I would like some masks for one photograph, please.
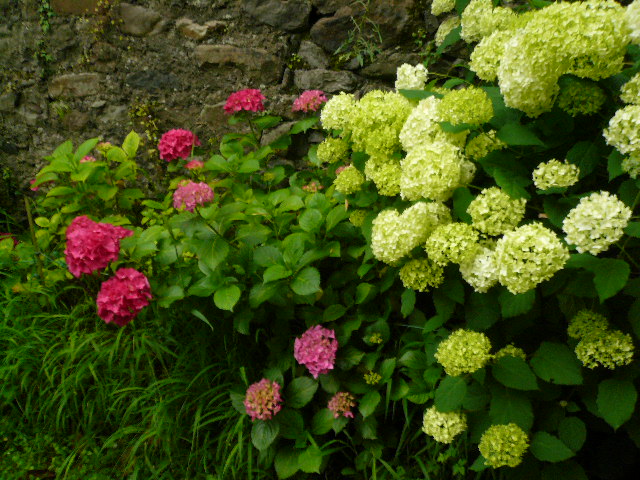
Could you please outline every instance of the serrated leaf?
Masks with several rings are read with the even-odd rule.
[[[436,55],[442,54],[446,48],[458,42],[461,38],[461,26],[458,26],[450,31],[442,42],[438,47],[436,51]]]
[[[315,445],[312,445],[306,449],[306,450],[299,454],[298,459],[298,465],[301,470],[306,473],[320,473],[320,467],[322,460],[323,454],[319,447]]]
[[[370,391],[365,394],[358,402],[358,408],[363,417],[367,417],[372,414],[375,410],[381,399],[380,394],[376,391]]]
[[[461,407],[467,392],[467,385],[465,379],[461,377],[446,376],[440,383],[435,393],[435,407],[442,412],[447,412],[459,409]]]
[[[609,176],[609,181],[611,181],[624,173],[622,166],[622,161],[624,158],[624,156],[616,150],[613,150],[608,158],[607,168]],[[579,176],[582,177],[582,175]]]
[[[311,424],[311,430],[313,434],[318,435],[322,435],[328,432],[333,427],[334,419],[334,414],[327,408],[323,408],[325,409],[320,410],[313,416]]]
[[[229,245],[222,239],[216,236],[213,241],[209,240],[202,241],[197,249],[196,255],[197,255],[201,269],[205,273],[211,272],[215,271],[222,261],[224,261],[229,252]]]
[[[349,217],[349,213],[343,205],[338,205],[331,210],[327,215],[326,222],[326,226],[325,226],[327,233],[331,230],[338,224],[342,221]]]
[[[548,382],[560,385],[578,385],[582,384],[581,364],[571,349],[564,344],[548,342],[543,342],[539,348],[534,354],[530,362],[533,369],[537,376]]]
[[[263,283],[267,283],[275,281],[289,277],[292,273],[292,271],[281,265],[277,264],[278,265],[273,265],[267,268],[263,274]]]
[[[414,310],[416,299],[416,294],[414,290],[409,289],[405,289],[401,296],[401,313],[405,318],[411,314]]]
[[[318,123],[320,117],[312,116],[301,120],[297,122],[291,127],[290,132],[292,135],[305,132],[312,127]]]
[[[501,310],[503,318],[509,318],[524,314],[531,310],[536,298],[536,290],[533,289],[521,294],[515,295],[504,289],[500,293],[498,298],[501,306]]]
[[[574,456],[576,454],[558,438],[548,433],[548,432],[541,431],[535,433],[531,440],[530,449],[532,453],[538,460],[552,462],[560,462],[568,459]]]
[[[273,442],[279,433],[280,425],[274,420],[265,421],[261,420],[256,420],[253,425],[251,435],[251,439],[252,443],[258,450],[262,451],[268,448]]]
[[[322,214],[319,210],[315,209],[307,209],[299,216],[299,224],[302,229],[307,232],[318,232],[322,224],[324,219]]]
[[[545,146],[544,142],[541,141],[531,129],[517,123],[509,123],[500,128],[497,134],[498,138],[509,145],[520,146]]]
[[[356,293],[355,300],[356,304],[360,304],[365,303],[371,300],[375,295],[377,291],[377,286],[367,283],[360,283],[356,288]]]
[[[131,131],[127,136],[122,144],[122,148],[126,154],[128,158],[133,159],[136,155],[139,145],[140,141],[140,137],[135,131]]]
[[[280,435],[284,438],[295,440],[304,436],[304,422],[301,414],[297,411],[290,408],[284,408],[274,417],[280,425]]]
[[[558,429],[558,435],[560,439],[566,445],[574,452],[578,452],[582,447],[586,439],[587,434],[587,430],[584,422],[576,417],[565,417],[560,423]]]
[[[477,331],[482,331],[486,330],[496,323],[500,318],[501,308],[495,290],[485,293],[472,292],[469,296],[468,300],[465,304],[465,317],[468,328]]]
[[[494,378],[507,387],[519,390],[537,390],[538,388],[536,377],[526,362],[521,358],[506,356],[497,360],[493,366],[492,371]]]
[[[282,262],[282,254],[279,249],[273,246],[262,246],[255,249],[253,256],[254,262],[259,266],[264,267],[268,267]]]
[[[274,460],[274,466],[279,479],[285,479],[290,477],[299,471],[298,460],[298,451],[289,447],[284,447],[279,449]]]
[[[347,309],[342,305],[338,304],[334,304],[326,308],[323,313],[323,322],[328,322],[336,320],[341,317],[345,314]]]
[[[630,380],[611,379],[602,381],[598,386],[597,403],[598,412],[603,419],[616,430],[627,421],[630,419],[635,409],[638,395],[634,385]]]
[[[512,390],[496,385],[491,391],[491,398],[489,415],[493,424],[503,424],[514,423],[521,427],[523,430],[528,431],[533,424],[534,418],[532,406],[530,401],[524,393]]]
[[[640,222],[629,222],[627,226],[624,230],[625,233],[633,237],[640,238]]]
[[[594,170],[600,162],[600,154],[597,146],[594,142],[586,141],[582,141],[575,144],[567,153],[566,158],[568,162],[578,166],[580,170],[579,174],[579,178],[582,179]]]
[[[282,288],[280,283],[276,282],[271,282],[273,283],[255,285],[250,291],[249,296],[249,303],[252,308],[257,308],[258,306],[272,298],[277,293],[280,288]]]
[[[223,310],[233,311],[233,308],[236,304],[240,298],[241,292],[240,288],[236,285],[228,285],[217,290],[214,295],[214,302],[217,307]]]
[[[300,408],[306,405],[313,397],[318,387],[318,382],[308,377],[298,377],[291,382],[287,387],[285,392],[286,406],[293,408]]]
[[[290,284],[291,289],[298,295],[309,295],[320,291],[320,274],[316,268],[312,267],[306,267],[295,275]]]

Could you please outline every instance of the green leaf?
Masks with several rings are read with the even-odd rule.
[[[298,460],[298,451],[290,447],[284,447],[279,449],[275,457],[274,465],[278,479],[285,479],[291,477],[299,471]]]
[[[64,156],[73,152],[73,143],[69,140],[67,140],[56,148],[53,153],[52,157],[57,157]]]
[[[199,260],[199,265],[203,273],[209,273],[215,271],[218,267],[226,258],[229,252],[229,245],[220,237],[216,236],[212,241],[209,239],[202,241],[197,249],[196,254]]]
[[[628,235],[636,238],[640,238],[640,222],[630,222],[624,230],[624,232]]]
[[[334,304],[326,308],[323,313],[323,322],[328,322],[336,320],[341,317],[346,313],[347,309],[342,305],[338,304]]]
[[[96,188],[97,193],[99,198],[103,200],[103,201],[107,201],[113,198],[118,192],[118,187],[104,184],[102,185],[98,185]]]
[[[496,385],[491,391],[491,395],[490,409],[489,413],[493,424],[503,424],[514,423],[521,427],[523,430],[528,431],[533,424],[534,418],[532,406],[530,401],[526,394]]]
[[[548,382],[560,385],[579,385],[583,382],[581,371],[581,364],[571,349],[564,344],[548,342],[543,342],[539,348],[534,354],[530,363],[537,376]]]
[[[311,430],[313,434],[318,435],[322,435],[328,432],[332,428],[334,420],[333,413],[327,408],[323,408],[325,409],[320,410],[313,416],[311,424]]]
[[[320,473],[320,468],[323,456],[322,452],[318,446],[312,445],[306,449],[306,450],[299,454],[298,459],[298,465],[301,470],[306,473]]]
[[[598,294],[601,303],[618,293],[627,283],[630,272],[630,266],[624,260],[609,258],[598,258],[586,253],[572,255],[567,263],[567,268],[582,268],[594,274],[594,285]]]
[[[629,380],[613,379],[603,380],[598,386],[597,403],[598,412],[603,419],[616,430],[627,421],[630,419],[634,411],[638,396],[637,391],[633,383]]]
[[[258,160],[251,158],[249,158],[241,163],[239,168],[238,169],[238,173],[250,173],[258,171],[260,168],[260,164]]]
[[[140,141],[140,137],[135,131],[131,131],[127,136],[122,144],[122,148],[126,154],[129,159],[133,159],[136,156]]]
[[[271,298],[278,293],[278,290],[282,288],[281,283],[275,282],[271,282],[273,283],[255,285],[250,291],[249,296],[249,303],[252,308],[256,308],[263,303]]]
[[[558,435],[562,442],[569,447],[572,451],[577,452],[581,449],[586,439],[587,434],[587,430],[584,422],[576,417],[565,417],[560,423],[558,429]]]
[[[543,431],[535,433],[532,438],[530,446],[530,449],[532,453],[538,460],[552,462],[560,462],[568,459],[574,456],[576,453],[566,446],[560,439],[555,436]]]
[[[436,55],[442,54],[446,48],[458,42],[461,38],[460,33],[461,35],[461,26],[458,26],[450,31],[437,49],[436,51]]]
[[[299,377],[295,379],[287,386],[285,396],[287,406],[291,408],[300,408],[306,405],[312,398],[318,387],[318,383],[309,377]]]
[[[579,178],[582,179],[594,170],[600,162],[600,154],[597,146],[594,142],[586,141],[582,141],[575,144],[567,153],[566,158],[568,162],[578,166],[580,170],[579,174]]]
[[[462,222],[471,223],[471,216],[467,213],[467,209],[469,205],[474,198],[469,189],[465,187],[460,187],[455,190],[452,197],[453,201],[453,212],[456,218]]]
[[[95,147],[99,141],[98,137],[86,141],[81,144],[75,152],[74,157],[75,162],[80,162],[80,160],[89,154]]]
[[[469,296],[468,300],[465,304],[465,317],[468,328],[477,331],[482,331],[486,330],[496,323],[500,318],[500,314],[501,308],[495,290],[484,293],[472,292]]]
[[[291,289],[298,295],[309,295],[320,291],[320,274],[316,268],[312,267],[306,267],[295,275],[290,284]]]
[[[458,124],[454,124],[444,121],[446,122],[438,122],[440,127],[444,132],[451,133],[460,133],[472,129],[473,125],[468,124],[464,123]]]
[[[182,287],[177,285],[173,285],[166,289],[162,294],[158,296],[157,300],[160,307],[165,308],[169,307],[174,302],[184,298],[184,291]]]
[[[538,388],[536,377],[528,365],[523,359],[510,356],[506,356],[499,359],[492,368],[493,377],[507,387],[519,390],[537,390]]]
[[[241,292],[240,288],[236,285],[229,285],[218,289],[215,293],[214,298],[214,302],[217,307],[223,310],[233,311],[233,308],[236,304],[240,298]]]
[[[318,232],[322,224],[324,219],[322,214],[319,210],[315,209],[307,209],[299,216],[299,222],[300,226],[304,231],[309,232]]]
[[[281,265],[277,264],[278,265],[273,265],[267,268],[263,274],[263,282],[267,283],[275,281],[282,279],[287,278],[292,275],[292,271]]]
[[[355,300],[356,304],[360,304],[368,302],[374,298],[378,290],[376,286],[368,283],[360,283],[356,288],[356,293]]]
[[[349,213],[343,205],[338,205],[331,210],[327,215],[326,222],[326,231],[329,232],[334,227],[342,221],[349,217]]]
[[[362,397],[358,403],[358,408],[363,417],[367,417],[372,414],[375,410],[381,399],[380,394],[376,391],[369,391]]]
[[[542,472],[542,480],[556,480],[560,479],[565,480],[589,480],[583,468],[577,463],[573,461],[561,462],[563,463],[549,464],[545,465]],[[536,1],[543,1],[541,0],[533,0]]]
[[[280,424],[273,420],[266,421],[260,420],[256,420],[253,425],[251,435],[251,440],[253,444],[258,450],[262,451],[268,448],[276,438],[279,432]]]
[[[501,310],[503,318],[509,318],[524,314],[531,310],[536,298],[536,290],[533,289],[521,294],[515,295],[504,289],[500,293],[498,298],[501,306]]]
[[[411,314],[414,310],[416,299],[416,292],[410,289],[405,289],[401,296],[401,313],[405,318]]]
[[[266,116],[261,116],[251,120],[258,129],[263,130],[269,128],[275,127],[277,125],[281,122],[282,118],[278,116],[264,115]]]
[[[301,414],[297,411],[290,408],[284,408],[274,417],[280,425],[280,435],[284,438],[295,440],[304,436],[304,422]]]
[[[318,123],[320,117],[313,116],[301,120],[297,122],[292,126],[290,130],[290,134],[292,135],[300,133],[305,132],[312,127]]]
[[[213,171],[232,172],[232,163],[227,161],[223,156],[219,155],[214,155],[205,163],[204,168],[209,171]]]
[[[447,412],[458,409],[461,407],[467,392],[467,385],[463,377],[446,376],[441,382],[435,392],[435,407],[442,412]]]
[[[75,193],[76,190],[73,188],[65,186],[58,186],[53,188],[47,193],[47,197],[65,196],[68,195]]]
[[[411,90],[401,89],[397,92],[401,94],[401,95],[410,100],[417,100],[417,101],[433,96],[440,98],[443,96],[441,93],[431,91],[419,90]]]
[[[262,246],[255,249],[253,256],[254,256],[253,261],[259,266],[263,267],[267,267],[283,262],[282,255],[279,249],[273,246]]]
[[[299,196],[295,195],[291,195],[286,198],[280,205],[277,210],[279,212],[291,211],[295,211],[299,210],[304,207],[304,202]]]
[[[616,150],[613,150],[609,156],[608,159],[607,169],[609,174],[609,182],[621,175],[625,173],[622,167],[622,161],[624,158],[624,156]],[[582,171],[581,173],[580,177],[582,177]]]
[[[498,138],[509,145],[520,146],[528,146],[532,145],[539,146],[546,146],[528,127],[515,123],[508,123],[499,130],[497,134]]]

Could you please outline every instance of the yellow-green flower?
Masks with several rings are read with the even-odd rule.
[[[334,182],[336,190],[346,195],[355,193],[361,189],[362,185],[365,181],[365,178],[361,172],[357,170],[354,166],[350,165],[339,173]]]
[[[465,373],[472,373],[484,367],[492,357],[490,353],[491,347],[490,341],[486,335],[482,333],[463,329],[459,329],[455,331],[446,339],[439,344],[435,356],[436,360],[443,366],[447,375],[454,376],[458,376]]]
[[[428,259],[414,259],[407,262],[399,271],[399,276],[405,288],[407,288],[421,292],[426,292],[433,288],[436,288],[442,284],[444,280],[444,271],[442,267]]]
[[[433,406],[426,410],[423,417],[423,424],[422,431],[431,436],[438,442],[448,444],[452,442],[456,436],[465,431],[467,427],[466,415],[461,412],[440,412]]]
[[[593,369],[600,365],[610,369],[630,364],[633,359],[634,345],[631,336],[618,330],[607,330],[595,329],[584,335],[575,348],[576,355],[583,365],[591,369]]]
[[[484,458],[486,464],[494,468],[498,468],[504,466],[514,467],[520,464],[523,456],[529,445],[528,435],[516,424],[512,423],[505,425],[494,425],[488,428],[483,434],[480,440],[479,447],[480,452]]]

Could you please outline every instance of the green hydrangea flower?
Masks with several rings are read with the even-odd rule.
[[[429,258],[434,262],[442,266],[446,266],[449,262],[458,264],[467,261],[474,256],[478,248],[479,233],[472,226],[465,223],[457,222],[438,226],[428,238],[425,245],[425,250]]]
[[[365,179],[364,175],[353,166],[350,165],[340,172],[334,181],[335,189],[340,192],[346,195],[355,193],[361,189]]]
[[[426,292],[433,288],[436,288],[442,284],[444,280],[444,271],[441,266],[427,259],[414,259],[407,262],[399,271],[399,276],[403,284],[406,288],[422,292]]]
[[[463,279],[478,293],[485,293],[498,282],[498,269],[495,258],[495,251],[485,246],[478,246],[474,255],[460,263],[459,269]]]
[[[596,255],[607,250],[610,246],[621,238],[632,214],[632,210],[615,196],[605,191],[593,193],[587,197],[581,198],[580,203],[568,213],[563,222],[563,230],[566,235],[566,242],[575,245],[579,253],[586,252]]]
[[[542,190],[546,190],[553,187],[568,187],[578,182],[580,172],[579,167],[566,161],[563,163],[555,159],[546,162],[540,163],[534,171],[532,175],[534,183],[537,189]]]
[[[361,227],[367,214],[367,211],[363,209],[357,209],[352,212],[349,217],[349,221],[355,226],[357,227]]]
[[[573,338],[579,339],[591,333],[596,330],[607,330],[609,327],[609,323],[606,318],[606,317],[598,313],[588,310],[580,310],[570,321],[567,331],[568,335]]]
[[[494,360],[498,360],[498,359],[503,357],[510,356],[517,358],[521,358],[521,359],[526,361],[526,353],[522,349],[511,344],[509,344],[496,352],[494,356]]]
[[[443,20],[440,24],[437,30],[434,38],[436,47],[440,47],[450,32],[454,29],[460,26],[460,18],[457,16],[450,16]]]
[[[514,294],[525,293],[540,283],[551,278],[558,271],[562,269],[569,258],[569,253],[567,248],[561,241],[556,234],[539,223],[532,223],[518,228],[505,234],[496,244],[496,262],[498,266],[498,282]]]
[[[351,115],[354,110],[356,102],[354,95],[341,92],[341,93],[329,99],[325,104],[322,109],[320,117],[323,128],[328,129],[342,130],[344,135],[350,130]]]
[[[486,335],[482,333],[463,329],[458,329],[438,345],[435,355],[436,360],[442,365],[447,375],[454,376],[458,376],[465,373],[472,373],[484,367],[492,357],[490,353],[491,347],[490,341]]]
[[[621,87],[620,99],[625,103],[630,104],[640,104],[640,73],[637,73],[628,81]]]
[[[346,160],[348,159],[349,145],[343,139],[328,137],[319,144],[317,150],[317,156],[319,161],[323,163],[333,163]]]
[[[607,330],[595,329],[583,336],[575,349],[576,355],[583,365],[591,369],[601,366],[610,369],[630,364],[633,358],[634,346],[631,336],[618,330]]]
[[[493,4],[491,0],[472,0],[462,13],[461,20],[462,27],[461,36],[467,43],[476,42],[496,31],[506,29],[515,16],[511,9],[500,7],[494,8]]]
[[[476,126],[489,122],[493,116],[494,112],[492,103],[485,91],[480,88],[471,86],[463,89],[452,90],[445,95],[437,105],[437,115],[441,120],[455,125],[464,123]]]
[[[606,100],[606,96],[604,92],[596,83],[586,80],[572,78],[561,84],[561,88],[557,100],[557,104],[559,108],[574,117],[580,115],[591,115],[597,113],[601,108]]]
[[[498,30],[483,38],[474,49],[471,54],[469,66],[471,70],[477,74],[480,79],[490,82],[497,80],[497,73],[500,61],[504,53],[505,45],[514,33],[509,30]]]
[[[438,442],[448,444],[452,442],[454,438],[463,432],[467,429],[467,424],[466,415],[460,411],[446,412],[440,412],[433,406],[426,410],[423,416],[423,424],[422,431],[433,438]]]
[[[491,152],[501,150],[507,147],[507,144],[497,138],[495,130],[491,130],[485,133],[481,133],[469,141],[468,142],[465,148],[465,155],[475,161],[482,159]]]
[[[526,199],[513,199],[498,187],[491,187],[481,191],[481,193],[468,205],[467,212],[472,217],[472,225],[481,232],[488,235],[495,236],[503,234],[514,229],[524,217],[526,203]]]
[[[614,147],[623,154],[636,154],[640,153],[640,105],[627,105],[616,112],[614,116],[610,119],[608,128],[603,131],[604,138],[608,144]]]
[[[435,16],[442,15],[440,14],[449,12],[454,9],[457,0],[433,0],[431,7],[431,13]]]
[[[634,153],[626,157],[622,160],[621,167],[625,172],[629,174],[631,178],[636,179],[640,174],[640,153]]]
[[[380,156],[372,156],[366,161],[364,171],[366,178],[373,181],[380,195],[387,196],[397,196],[400,192],[400,187],[401,169],[399,160],[392,158]]]
[[[529,445],[528,435],[516,424],[512,423],[505,425],[493,425],[486,430],[483,434],[478,445],[480,452],[484,458],[486,464],[494,468],[498,468],[504,466],[515,467],[521,463],[522,457],[526,451]]]
[[[625,21],[630,32],[630,42],[636,44],[640,44],[640,0],[634,0],[625,10]]]
[[[428,71],[424,65],[420,64],[413,66],[409,64],[404,64],[397,68],[395,87],[398,90],[402,89],[411,90],[420,90],[424,89],[428,75]]]

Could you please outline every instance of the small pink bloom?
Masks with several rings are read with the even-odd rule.
[[[319,90],[308,90],[304,92],[293,102],[292,111],[314,112],[318,110],[322,105],[322,104],[327,102],[327,99],[323,91]]]
[[[88,155],[87,155],[80,160],[80,163],[83,163],[96,162],[96,158],[92,156]]]
[[[262,111],[265,109],[262,102],[267,99],[265,98],[259,89],[245,89],[233,93],[229,96],[223,108],[227,114],[232,114],[242,110],[254,112]]]
[[[34,184],[36,181],[36,179],[31,179],[33,180],[30,180],[31,187],[29,188],[33,191],[37,191],[41,188],[39,186],[35,186]]]
[[[314,378],[317,378],[319,374],[325,374],[334,368],[334,364],[338,345],[334,331],[329,329],[323,328],[320,324],[308,329],[300,338],[296,338],[294,342],[294,356],[298,363],[306,366]]]
[[[214,194],[210,186],[203,182],[198,183],[190,181],[188,182],[178,187],[175,191],[173,197],[173,202],[174,208],[179,209],[184,208],[192,213],[197,205],[204,205],[214,200]]]
[[[335,174],[337,176],[343,171],[352,165],[344,165],[346,166],[341,166],[336,169]]]
[[[185,159],[191,155],[193,146],[200,146],[201,144],[197,136],[192,133],[191,131],[182,129],[173,129],[163,134],[159,142],[158,147],[160,154],[160,158],[169,161],[180,158]]]
[[[6,239],[11,239],[15,247],[18,243],[18,241],[12,233],[4,233],[0,232],[0,241],[2,241]]]
[[[262,380],[249,386],[246,392],[244,403],[246,411],[251,417],[252,422],[257,419],[264,420],[269,420],[281,410],[282,406],[282,401],[280,393],[280,386],[277,382],[273,382],[263,377]]]
[[[75,277],[79,277],[84,273],[88,273],[108,267],[109,263],[118,259],[121,239],[133,235],[133,231],[106,223],[97,223],[85,216],[79,216],[72,221],[66,232],[66,242],[65,257],[69,270]]]
[[[319,182],[315,181],[311,181],[310,183],[301,187],[304,191],[315,193],[324,188]]]
[[[337,392],[328,403],[327,408],[333,412],[334,418],[339,418],[341,415],[348,418],[354,418],[354,414],[351,410],[351,408],[356,406],[355,399],[351,393],[347,392]]]
[[[121,327],[126,325],[145,307],[149,304],[149,301],[152,297],[149,281],[143,273],[131,268],[121,268],[116,271],[115,276],[102,283],[101,288],[97,296],[97,304],[98,314],[107,324],[112,322]]]
[[[205,163],[199,160],[192,160],[185,165],[185,169],[186,168],[190,170],[203,168]]]

